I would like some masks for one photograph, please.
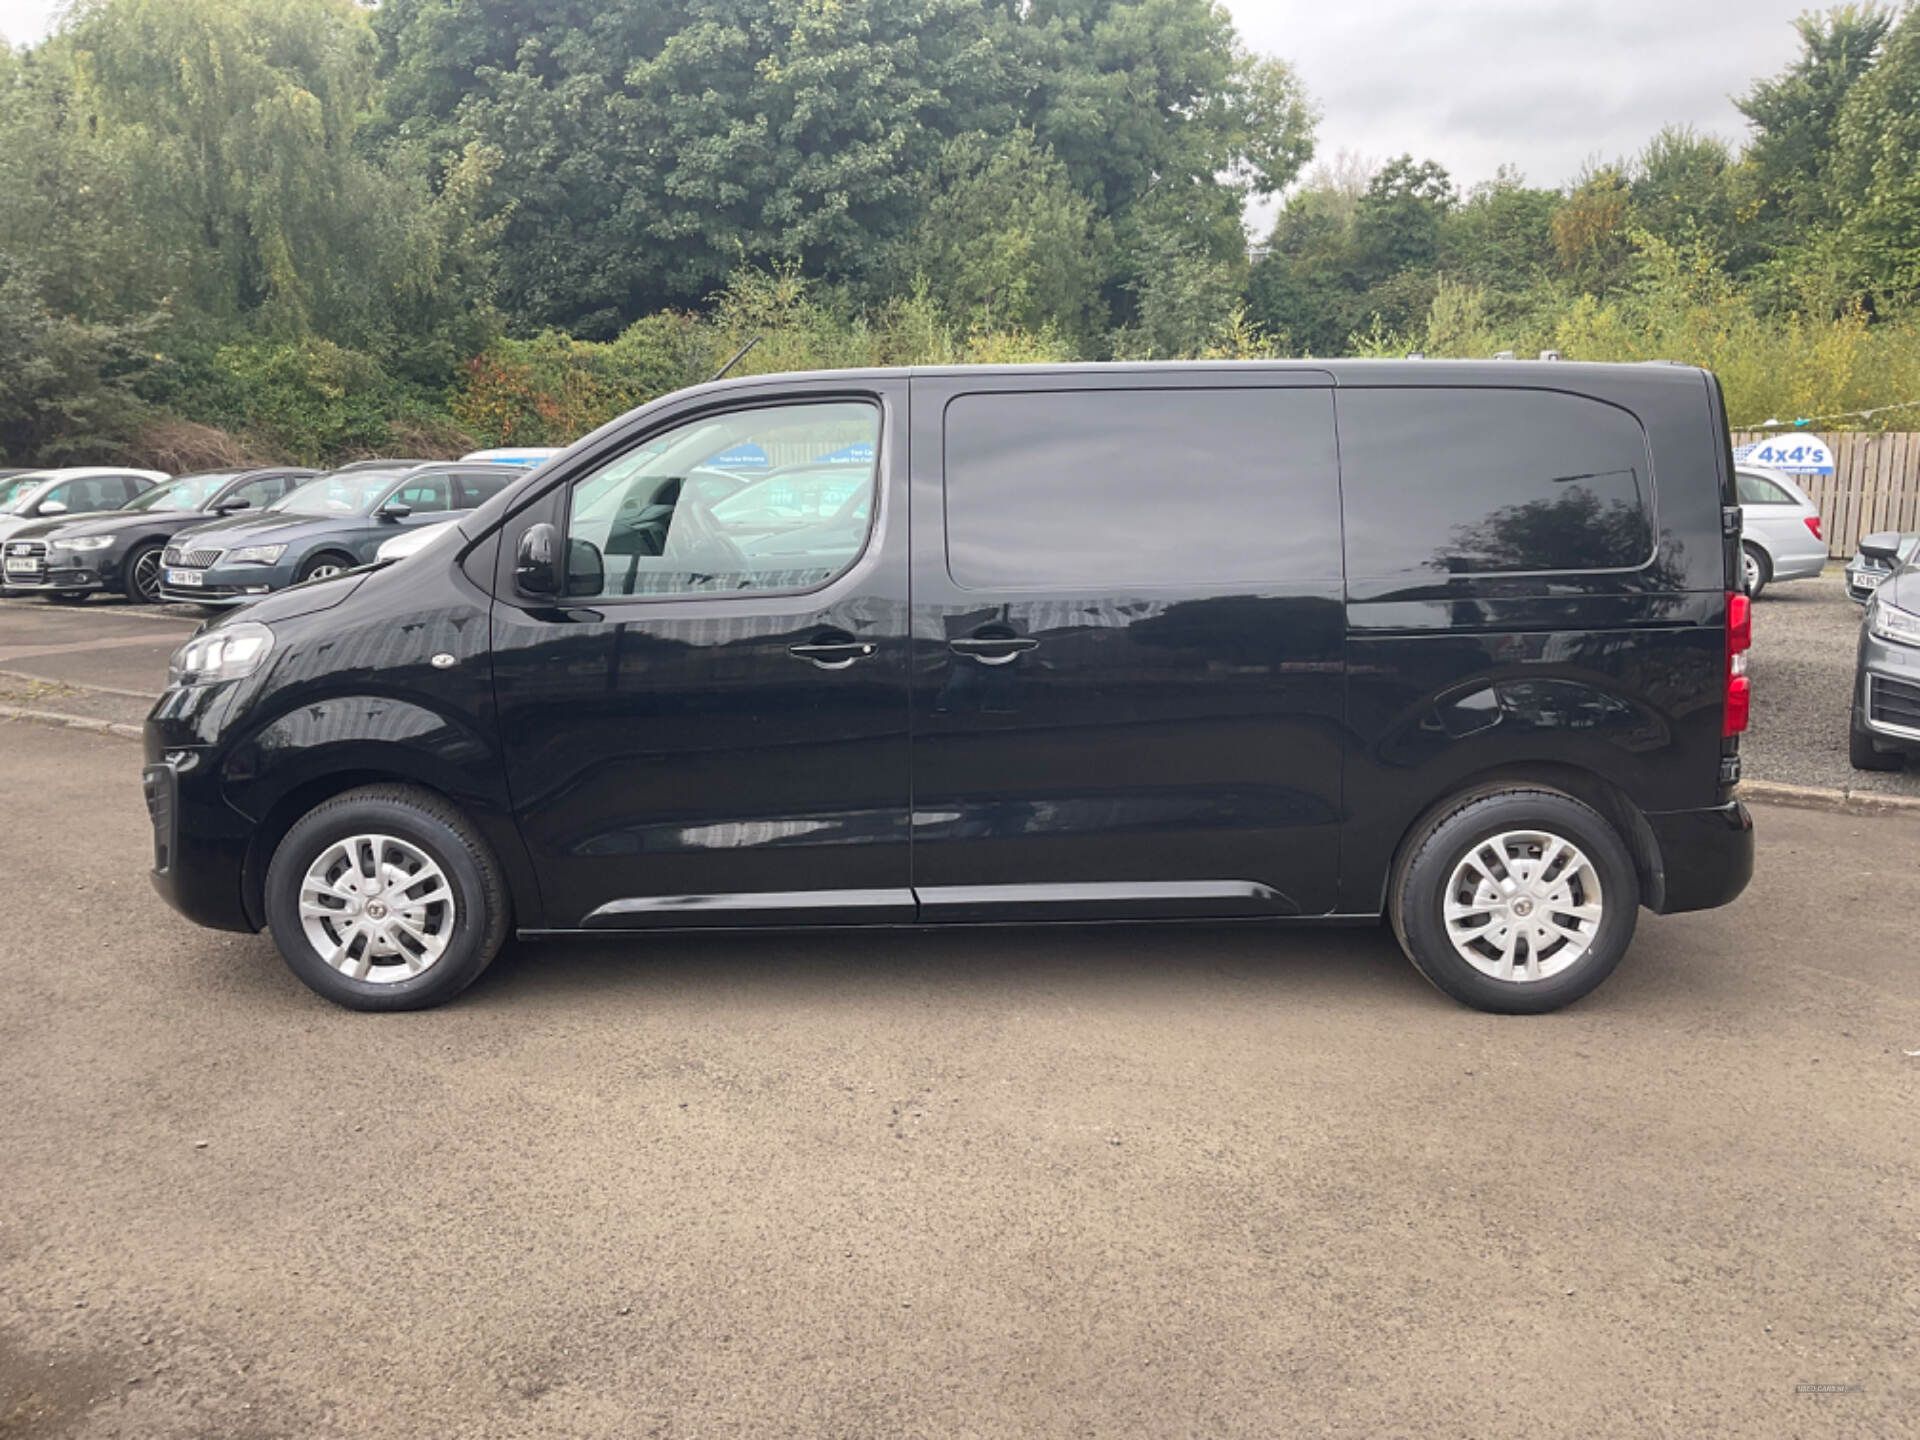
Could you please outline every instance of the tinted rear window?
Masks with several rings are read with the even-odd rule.
[[[1635,568],[1650,561],[1654,546],[1650,465],[1644,431],[1631,414],[1603,402],[1551,391],[1396,389],[1342,391],[1339,402],[1348,574],[1356,579]]]
[[[1331,392],[1323,388],[1220,390],[1149,390],[982,394],[958,397],[946,408],[945,489],[949,573],[959,586],[973,590],[1115,589],[1337,578],[1340,572],[1337,467]]]

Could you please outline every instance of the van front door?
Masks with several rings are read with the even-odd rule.
[[[811,392],[733,393],[724,406],[645,428],[505,525],[492,626],[495,690],[515,814],[537,872],[548,928],[912,920],[908,855],[906,464],[893,438],[906,413],[903,379]],[[553,525],[572,554],[573,594],[554,599],[519,594],[511,579],[518,540],[534,524]]]
[[[1205,370],[1156,374],[913,380],[914,883],[925,920],[1326,914],[1336,901],[1343,755],[1344,653],[1338,483],[1330,378],[1323,371]]]

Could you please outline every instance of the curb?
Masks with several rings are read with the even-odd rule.
[[[55,727],[75,729],[138,741],[143,738],[142,728],[132,725],[60,712],[8,705],[0,705],[0,720],[21,720]]]
[[[1920,797],[1876,792],[1822,788],[1763,781],[1743,781],[1735,792],[1737,798],[1757,803],[1869,816],[1905,815],[1920,816]]]

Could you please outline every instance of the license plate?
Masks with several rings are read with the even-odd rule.
[[[1878,587],[1886,576],[1883,572],[1873,571],[1856,571],[1855,576],[1856,583],[1860,588],[1871,589]]]
[[[39,558],[23,557],[8,557],[5,562],[6,572],[12,574],[37,575],[42,572],[43,563]]]
[[[203,572],[195,570],[168,569],[166,573],[166,584],[186,588],[198,588],[204,585]]]

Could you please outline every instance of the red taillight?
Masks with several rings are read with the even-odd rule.
[[[1726,683],[1722,738],[1739,735],[1748,728],[1751,708],[1751,687],[1747,669],[1747,657],[1752,637],[1751,598],[1742,592],[1728,592],[1727,599]]]
[[[1822,531],[1822,521],[1820,516],[1816,515],[1803,518],[1804,522],[1816,540],[1825,540]]]

